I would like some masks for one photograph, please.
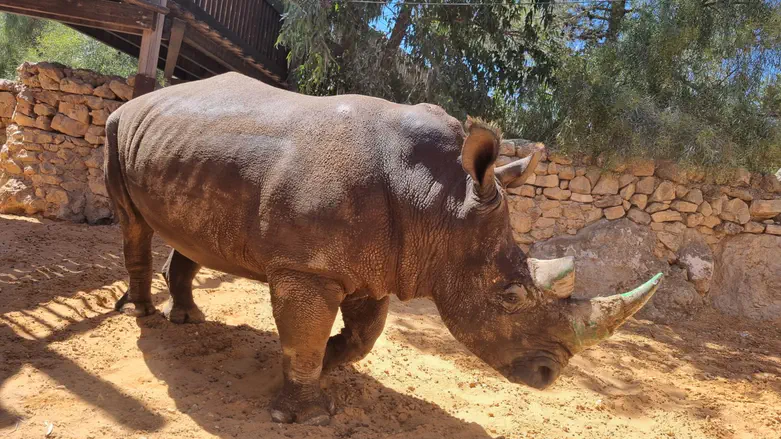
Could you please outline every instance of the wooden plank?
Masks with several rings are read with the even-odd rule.
[[[0,10],[22,15],[44,18],[63,22],[95,27],[119,29],[126,29],[132,33],[138,33],[143,30],[153,28],[155,13],[133,5],[105,0],[0,0]]]
[[[139,55],[138,72],[133,97],[136,97],[154,90],[157,66],[164,25],[165,15],[161,14],[156,14],[155,27],[154,31],[150,29],[143,31]],[[159,6],[165,7],[168,0],[148,0]]]
[[[174,18],[168,45],[164,74],[165,79],[170,81],[173,76],[174,70],[176,66],[184,36],[186,29],[186,24],[184,21]]]
[[[287,66],[283,63],[276,62],[269,58],[247,42],[238,37],[235,32],[218,22],[215,18],[196,6],[191,0],[177,0],[176,2],[179,7],[188,11],[199,21],[203,22],[236,45],[246,54],[265,67],[266,69],[284,80],[287,76]],[[275,38],[270,41],[267,37],[265,41],[261,41],[262,45],[274,44]],[[272,20],[279,20],[279,15],[271,8],[270,12],[275,16]],[[216,54],[227,52],[224,48],[216,52],[211,53]]]

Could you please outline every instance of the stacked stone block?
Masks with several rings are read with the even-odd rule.
[[[112,214],[103,179],[103,162],[104,126],[109,114],[132,97],[133,79],[102,75],[86,70],[70,69],[61,65],[49,63],[25,64],[18,68],[20,83],[6,82],[0,83],[0,118],[5,134],[0,152],[0,212],[32,215],[39,214],[50,218],[93,223],[110,220]]]

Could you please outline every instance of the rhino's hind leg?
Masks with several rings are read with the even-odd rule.
[[[140,317],[149,315],[155,312],[151,297],[152,263],[151,243],[154,232],[140,215],[132,209],[127,210],[117,205],[117,214],[120,220],[123,236],[123,248],[125,265],[129,275],[129,287],[127,292],[119,299],[115,305],[116,310],[132,316]]]
[[[336,335],[329,338],[324,361],[324,370],[329,370],[339,365],[358,361],[366,356],[370,351],[383,330],[387,315],[389,302],[389,297],[387,296],[379,300],[370,297],[353,300],[347,299],[340,306],[344,322],[344,328]]]
[[[341,301],[344,295],[341,285],[333,280],[322,278],[312,274],[289,271],[283,271],[269,276],[273,311],[279,334],[282,347],[284,384],[279,394],[272,404],[271,416],[274,421],[287,423],[294,422],[315,425],[325,425],[330,421],[330,417],[334,412],[333,402],[321,391],[320,382],[324,355],[331,328],[334,322]]]
[[[163,312],[167,319],[174,323],[200,323],[205,321],[205,316],[194,302],[192,290],[192,281],[202,266],[186,257],[174,249],[169,256],[162,270],[163,275],[166,281],[170,294],[170,299],[165,306]]]

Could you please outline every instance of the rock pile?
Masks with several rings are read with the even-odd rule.
[[[133,80],[97,74],[86,70],[71,69],[52,63],[24,64],[18,68],[20,83],[5,81],[0,84],[0,122],[5,129],[5,136],[0,154],[0,213],[41,214],[47,217],[74,221],[95,223],[110,219],[112,215],[103,178],[103,158],[104,126],[109,114],[132,97]]]

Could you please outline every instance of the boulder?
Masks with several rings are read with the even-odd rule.
[[[633,221],[639,224],[647,225],[651,223],[651,216],[647,213],[635,207],[629,209],[627,213],[627,217]]]
[[[723,239],[716,251],[715,273],[710,294],[713,306],[724,313],[736,316],[760,320],[781,320],[781,237],[764,234],[742,234]]]
[[[594,206],[601,208],[616,206],[621,205],[623,200],[619,195],[609,195],[601,198],[593,202]]]
[[[682,221],[682,217],[680,213],[676,211],[670,210],[666,210],[664,211],[656,212],[651,215],[653,221],[658,223],[663,222]]]
[[[677,200],[679,201],[675,201],[671,204],[671,208],[677,211],[684,213],[692,213],[697,211],[698,206],[694,203],[683,201]]]
[[[10,178],[0,188],[0,213],[21,214],[32,215],[41,212],[45,209],[46,205],[45,201],[37,198],[35,194],[35,189],[20,179]]]
[[[623,206],[615,206],[604,209],[604,215],[608,220],[612,220],[617,219],[623,217],[626,213]]]
[[[533,182],[531,184],[538,187],[549,188],[554,188],[554,187],[558,188],[559,180],[557,175],[537,175]]]
[[[702,299],[693,286],[685,280],[686,276],[684,269],[671,269],[666,262],[655,258],[654,251],[656,240],[653,233],[646,227],[624,218],[613,221],[602,220],[582,229],[574,236],[562,235],[543,242],[536,242],[530,250],[530,256],[537,258],[555,258],[574,255],[576,268],[574,298],[588,298],[628,291],[660,271],[667,274],[658,291],[651,301],[640,313],[641,317],[661,318],[668,314],[689,314],[702,305]]]
[[[642,210],[646,208],[647,204],[647,199],[648,199],[647,195],[643,194],[635,194],[630,197],[630,201],[632,205],[636,206],[640,209]]]
[[[589,203],[593,202],[593,197],[590,195],[586,195],[578,193],[573,192],[570,197],[571,200],[574,201],[582,203]]]

